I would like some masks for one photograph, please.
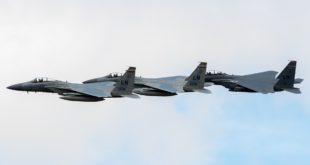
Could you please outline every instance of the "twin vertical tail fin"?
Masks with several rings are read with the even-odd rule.
[[[187,83],[183,86],[183,90],[186,92],[202,91],[204,93],[209,93],[209,91],[207,91],[204,89],[205,77],[206,72],[207,64],[206,62],[201,62],[198,66],[190,76],[186,78]]]
[[[289,63],[279,75],[277,78],[278,80],[277,84],[276,82],[276,87],[281,88],[293,88],[294,86],[295,79],[296,65],[297,62],[295,61],[290,61]]]
[[[135,73],[136,68],[134,67],[129,67],[129,68],[126,72],[116,84],[114,88],[111,93],[112,96],[115,97],[120,97],[124,96],[133,97],[132,92],[134,87]]]
[[[289,63],[279,75],[278,78],[277,76],[278,81],[275,86],[276,89],[283,90],[293,93],[297,94],[301,93],[300,89],[299,88],[295,88],[294,85],[296,83],[301,83],[302,81],[302,79],[295,79],[296,66],[297,62],[295,61],[290,61]]]

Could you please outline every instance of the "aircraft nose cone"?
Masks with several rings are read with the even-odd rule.
[[[9,86],[6,88],[13,90],[22,90],[22,85],[20,84],[16,84],[14,85]]]

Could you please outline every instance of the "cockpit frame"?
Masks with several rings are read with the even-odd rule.
[[[105,78],[115,78],[123,76],[121,75],[123,74],[118,72],[114,72],[112,73],[111,73],[105,76]]]
[[[208,75],[228,75],[225,73],[220,71],[212,70],[210,71],[209,71],[205,74]]]
[[[30,81],[32,83],[37,83],[46,82],[57,81],[55,80],[50,78],[44,77],[38,77]]]

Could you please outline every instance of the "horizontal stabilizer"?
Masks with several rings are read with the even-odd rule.
[[[211,94],[212,92],[210,90],[206,89],[197,89],[193,91],[196,92],[203,93],[206,94]]]
[[[303,82],[303,79],[299,78],[297,78],[294,80],[294,84],[299,84]]]
[[[214,85],[214,83],[210,82],[205,82],[204,85],[204,87],[208,87]]]
[[[139,99],[140,97],[139,96],[134,94],[129,94],[131,95],[122,95],[120,96],[130,98],[135,99]]]
[[[286,89],[282,89],[288,92],[290,92],[296,94],[301,94],[301,92],[299,88],[284,88]]]

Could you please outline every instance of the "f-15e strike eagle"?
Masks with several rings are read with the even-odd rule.
[[[208,72],[204,75],[199,74],[205,71],[204,63],[201,63],[192,74],[192,75],[186,78],[185,76],[178,76],[159,78],[150,78],[136,77],[135,79],[134,88],[133,92],[137,94],[143,95],[156,96],[170,96],[175,95],[180,92],[196,91],[197,92],[210,93],[210,91],[202,87],[206,86],[210,86],[212,84],[221,85],[229,89],[229,91],[240,92],[256,92],[265,94],[277,92],[282,91],[286,91],[297,94],[301,93],[300,89],[294,87],[294,84],[299,84],[304,80],[300,78],[295,79],[296,65],[297,61],[290,61],[288,65],[284,69],[277,77],[275,76],[279,73],[275,71],[268,71],[262,72],[246,75],[241,76],[237,75],[230,75],[223,73],[214,73]],[[82,83],[89,83],[111,81],[116,81],[120,79],[120,74],[110,74],[106,76],[85,81]],[[187,83],[189,87],[184,86],[187,80],[191,80]],[[193,86],[189,84],[198,84]]]
[[[263,72],[240,76],[238,75],[230,75],[223,73],[216,73],[206,72],[207,62],[201,62],[190,76],[176,76],[157,78],[151,78],[135,77],[135,67],[131,67],[126,71],[124,75],[110,74],[106,76],[85,81],[81,84],[48,79],[49,78],[37,78],[31,81],[17,84],[7,87],[8,89],[31,92],[48,92],[60,94],[62,99],[72,101],[81,101],[90,102],[101,101],[106,98],[121,97],[139,98],[137,94],[151,96],[171,96],[179,94],[177,93],[190,92],[212,93],[205,87],[215,84],[216,85],[221,85],[229,89],[229,91],[242,92],[257,92],[265,94],[281,91],[287,91],[297,94],[301,93],[300,89],[294,87],[294,84],[299,84],[304,80],[299,78],[295,79],[296,65],[297,61],[290,61],[289,63],[280,74],[276,77],[278,72],[274,71],[269,71]]]
[[[229,89],[229,91],[242,92],[259,92],[264,94],[277,92],[282,91],[286,91],[297,94],[301,93],[300,89],[294,87],[294,84],[299,84],[304,80],[300,78],[295,79],[296,65],[297,61],[290,61],[288,65],[284,69],[276,78],[278,72],[274,71],[269,71],[240,76],[241,75],[229,75],[221,72],[217,73],[207,72],[205,81],[214,83],[216,85],[221,85]]]
[[[137,94],[151,96],[170,96],[177,95],[177,93],[192,92],[211,93],[210,90],[203,88],[208,85],[209,87],[210,83],[205,83],[205,78],[206,68],[207,62],[201,62],[193,72],[190,76],[186,77],[187,76],[176,76],[157,78],[150,78],[136,77],[134,83],[134,87],[133,92]],[[97,83],[100,82],[119,81],[121,76],[116,74],[109,74],[109,75],[102,77],[89,80],[82,82],[85,84]]]
[[[17,84],[7,87],[9,89],[21,91],[34,92],[47,92],[56,93],[61,95],[61,99],[72,101],[77,101],[92,102],[101,101],[106,98],[121,97],[126,97],[137,98],[138,96],[132,94],[133,86],[135,75],[135,67],[129,67],[125,74],[118,81],[114,82],[102,82],[87,84],[81,84],[65,82],[63,81],[53,80],[46,78],[37,78],[31,81]]]

